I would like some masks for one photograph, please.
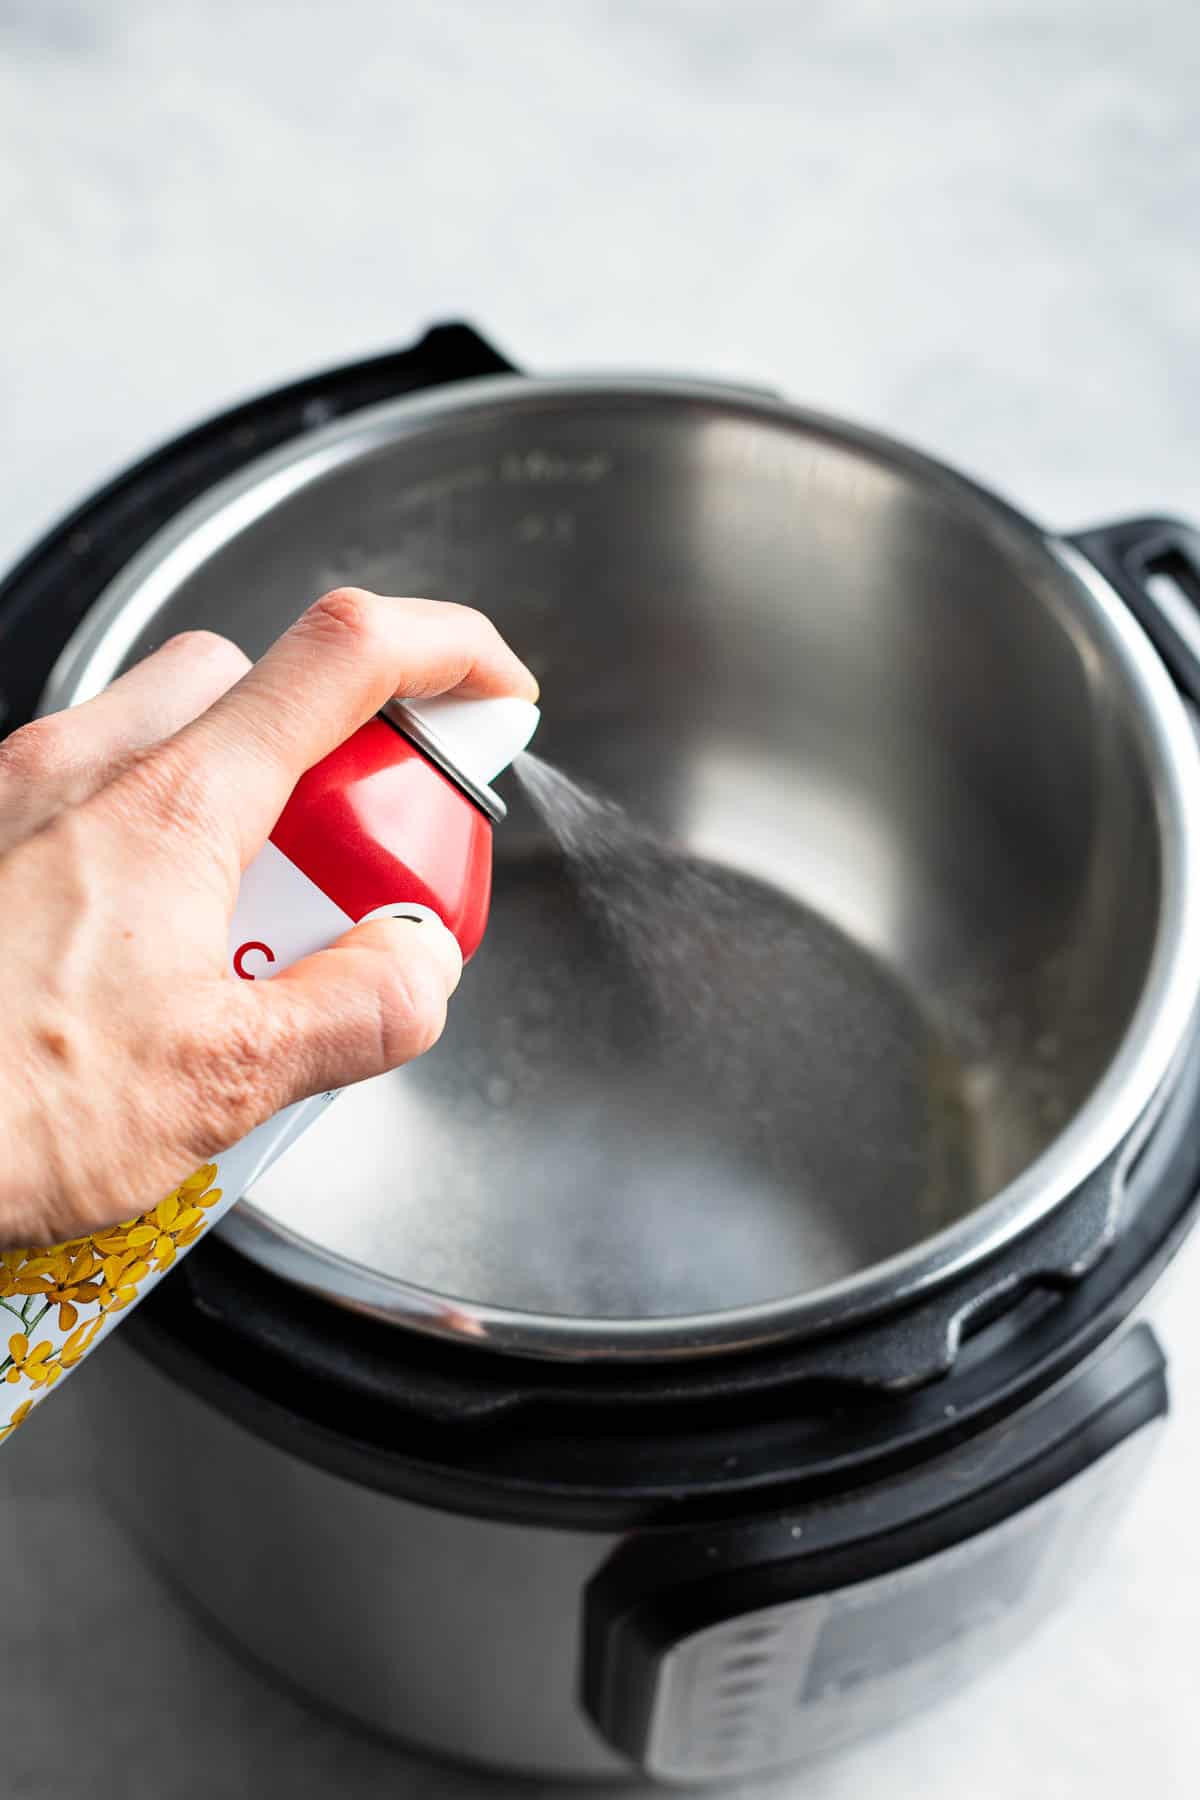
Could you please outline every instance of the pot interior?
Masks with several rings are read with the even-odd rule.
[[[246,1210],[370,1268],[450,1297],[541,1314],[641,1318],[717,1311],[824,1289],[971,1217],[1050,1144],[1086,1099],[1127,1029],[1153,949],[1163,876],[1151,784],[1128,685],[1093,631],[1083,591],[1032,532],[964,485],[879,446],[743,402],[675,393],[536,392],[410,425],[301,483],[166,586],[119,659],[123,665],[176,629],[203,624],[259,653],[311,597],[340,582],[466,601],[487,610],[540,675],[545,703],[538,753],[616,801],[683,854],[654,863],[631,902],[673,948],[666,1007],[648,1003],[647,974],[580,894],[538,815],[509,777],[510,819],[497,829],[494,919],[439,1046],[419,1064],[350,1092],[258,1186]]]

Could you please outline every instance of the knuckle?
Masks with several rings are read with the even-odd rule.
[[[348,586],[342,586],[329,591],[318,599],[310,608],[303,623],[308,629],[320,635],[329,635],[343,641],[348,640],[356,648],[371,644],[377,635],[378,599],[365,590]]]
[[[211,842],[221,828],[202,768],[173,741],[168,741],[136,756],[108,792],[123,810],[159,832],[184,837],[196,844]]]
[[[72,733],[65,717],[56,714],[34,721],[19,728],[0,744],[0,774],[22,782],[48,782],[68,772],[74,766],[71,745]]]

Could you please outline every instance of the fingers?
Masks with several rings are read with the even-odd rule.
[[[390,599],[346,587],[321,598],[214,707],[183,730],[174,741],[173,761],[202,770],[211,811],[234,828],[243,866],[264,842],[301,774],[349,736],[395,694],[415,699],[459,690],[463,695],[536,697],[536,680],[483,614],[447,603],[416,599]]]
[[[246,998],[262,1007],[270,1041],[287,1047],[289,1093],[282,1102],[375,1076],[424,1054],[439,1039],[445,1024],[448,1000],[458,986],[463,966],[461,951],[452,934],[436,920],[415,921],[384,918],[358,926],[332,946],[305,959],[269,981],[258,983]]]
[[[213,633],[198,631],[178,635],[118,678],[99,696],[74,708],[42,718],[16,732],[0,746],[0,853],[37,832],[66,807],[80,804],[113,779],[128,762],[151,745],[173,735],[225,693],[244,675],[250,661],[233,643]]]

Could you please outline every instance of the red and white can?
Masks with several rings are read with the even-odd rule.
[[[455,935],[466,961],[476,952],[486,927],[491,892],[492,824],[504,816],[504,805],[489,785],[530,740],[540,718],[536,706],[518,699],[394,702],[302,777],[264,848],[243,875],[229,934],[229,971],[237,980],[267,980],[303,957],[329,945],[358,923],[380,915],[436,916]],[[335,1091],[302,1100],[271,1119],[186,1180],[153,1208],[105,1231],[47,1249],[5,1251],[0,1259],[0,1425],[2,1442],[31,1409],[249,1188],[337,1096]]]

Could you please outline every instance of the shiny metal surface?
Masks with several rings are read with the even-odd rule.
[[[506,378],[372,410],[265,461],[182,517],[118,579],[55,670],[46,705],[83,698],[172,630],[207,624],[258,653],[309,597],[341,581],[482,605],[539,673],[546,703],[538,750],[698,857],[725,866],[731,939],[742,915],[797,948],[774,987],[759,974],[715,1082],[709,1053],[730,1015],[710,1009],[705,1032],[653,1046],[629,1027],[640,999],[566,894],[543,828],[519,792],[497,837],[496,916],[441,1046],[421,1064],[343,1097],[222,1228],[246,1251],[308,1285],[407,1323],[545,1355],[680,1355],[810,1330],[930,1285],[1011,1239],[1071,1193],[1133,1130],[1169,1070],[1200,982],[1197,751],[1182,704],[1141,632],[1089,565],[970,484],[900,447],[762,399],[673,383],[534,383]]]
[[[585,1587],[618,1543],[610,1533],[510,1523],[421,1505],[332,1474],[239,1425],[117,1339],[108,1379],[92,1385],[92,1402],[80,1419],[79,1446],[94,1471],[94,1490],[125,1528],[143,1556],[243,1655],[281,1676],[295,1691],[384,1736],[453,1759],[542,1776],[629,1779],[631,1765],[605,1742],[578,1701]]]
[[[423,1505],[331,1473],[237,1423],[117,1336],[106,1354],[109,1370],[78,1410],[72,1453],[87,1467],[92,1486],[149,1562],[237,1651],[281,1676],[291,1688],[383,1735],[451,1758],[546,1778],[630,1780],[638,1771],[606,1741],[581,1704],[588,1585],[629,1536],[511,1522]],[[772,1738],[752,1738],[722,1763],[712,1756],[713,1700],[701,1681],[706,1632],[646,1675],[652,1723],[644,1773],[669,1782],[708,1781],[717,1796],[749,1774],[829,1756],[925,1710],[1010,1655],[1094,1570],[1145,1458],[1152,1426],[1031,1508],[1024,1508],[930,1561],[919,1557],[890,1575],[780,1607],[789,1633],[775,1648],[780,1727]],[[822,1647],[836,1664],[838,1628],[858,1614],[868,1621],[857,1633],[858,1676],[819,1690]],[[937,1617],[946,1631],[942,1654],[906,1654]],[[1013,1542],[1032,1546],[1021,1562],[1037,1574],[1012,1582]],[[730,1628],[746,1632],[771,1616],[747,1608]],[[956,1569],[970,1580],[971,1605],[955,1587]]]

